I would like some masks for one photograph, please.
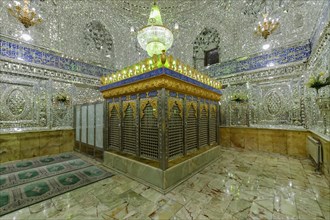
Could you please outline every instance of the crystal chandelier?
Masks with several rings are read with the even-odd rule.
[[[150,56],[161,54],[163,50],[167,50],[172,46],[173,40],[173,34],[168,28],[164,27],[162,21],[159,8],[156,3],[156,0],[155,0],[153,6],[152,6],[150,15],[148,21],[148,25],[140,30],[137,35],[137,38],[140,45],[143,49],[147,51],[148,55]]]
[[[19,20],[24,26],[26,28],[38,24],[42,22],[42,19],[40,15],[37,15],[36,11],[35,13],[35,8],[29,9],[29,0],[24,0],[24,4],[25,5],[21,6],[20,2],[14,1],[14,5],[15,4],[13,7],[10,3],[8,6],[8,12],[13,16]]]
[[[279,25],[278,18],[276,20],[269,18],[269,19],[267,18],[268,14],[266,13],[267,14],[263,14],[264,19],[263,22],[259,22],[258,26],[255,28],[255,32],[256,34],[261,36],[265,39],[267,39],[268,36],[276,30]]]

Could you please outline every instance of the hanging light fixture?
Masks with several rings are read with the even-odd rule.
[[[147,26],[138,31],[137,38],[140,45],[143,49],[147,51],[148,55],[150,56],[161,54],[163,50],[167,50],[172,46],[173,40],[173,35],[171,31],[167,28],[163,26],[163,24],[159,8],[156,3],[156,0],[155,0],[153,6],[152,6]]]
[[[25,28],[29,28],[31,26],[38,24],[42,22],[42,20],[41,16],[36,13],[35,8],[30,9],[29,6],[30,3],[29,0],[24,0],[24,4],[22,7],[20,3],[21,2],[15,1],[14,2],[15,5],[13,7],[10,3],[8,6],[8,12],[13,16],[19,20],[24,26]]]
[[[256,34],[261,36],[265,39],[267,39],[269,35],[275,31],[278,27],[279,26],[278,17],[276,20],[269,18],[267,18],[268,14],[266,13],[262,15],[264,16],[263,22],[259,22],[258,26],[255,28],[255,32]]]

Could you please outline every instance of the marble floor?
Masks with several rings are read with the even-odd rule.
[[[1,217],[0,219],[34,219],[127,219],[243,219],[330,219],[330,194],[329,183],[324,177],[315,172],[310,160],[296,158],[275,154],[259,152],[243,151],[236,149],[222,148],[220,158],[197,174],[193,176],[170,192],[164,195],[143,184],[137,182],[120,174],[116,174],[115,176],[61,195]]]

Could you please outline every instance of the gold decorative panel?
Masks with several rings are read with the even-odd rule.
[[[207,111],[206,112],[206,115],[209,115],[207,114],[208,112],[208,104],[206,103],[200,103],[200,114],[201,112],[202,113],[203,110]],[[202,116],[202,114],[201,113],[200,115],[201,118]]]
[[[124,101],[123,104],[123,119],[125,116],[125,114],[128,107],[129,106],[131,107],[133,111],[133,116],[135,120],[136,116],[136,102],[134,101]]]
[[[216,105],[210,105],[209,108],[210,106],[210,110],[212,113],[216,113]]]
[[[147,99],[141,99],[140,106],[140,118],[143,118],[144,114],[144,110],[148,103],[153,107],[153,114],[155,118],[158,118],[157,103],[157,99],[153,99],[149,98]]]
[[[196,119],[197,117],[197,102],[191,101],[187,101],[186,104],[187,108],[187,112],[186,110],[187,114],[187,118],[188,116],[188,114],[190,110],[190,108],[193,108],[195,111],[194,110]]]
[[[181,118],[183,117],[183,103],[181,99],[173,98],[169,98],[168,101],[168,108],[167,112],[168,110],[167,114],[169,119],[171,118],[171,114],[173,106],[176,105],[177,105],[177,106],[180,111],[179,113]]]
[[[115,108],[117,112],[117,117],[120,118],[120,113],[119,115],[120,112],[119,107],[119,103],[110,103],[109,106],[109,115],[111,118],[111,113],[113,108]]]

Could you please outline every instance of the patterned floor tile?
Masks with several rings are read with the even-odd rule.
[[[45,219],[45,212],[50,219],[169,219],[175,220],[180,219],[224,219],[228,220],[247,219],[330,219],[330,197],[329,184],[325,178],[314,171],[312,164],[309,160],[291,157],[277,154],[239,150],[228,148],[222,148],[219,159],[197,174],[168,193],[164,195],[153,189],[119,174],[114,176],[64,194],[57,198],[51,199],[27,208],[6,215],[1,218],[31,219],[36,218]],[[83,175],[98,175],[90,170]],[[64,182],[70,181],[67,176]],[[90,163],[98,163],[90,159]]]

